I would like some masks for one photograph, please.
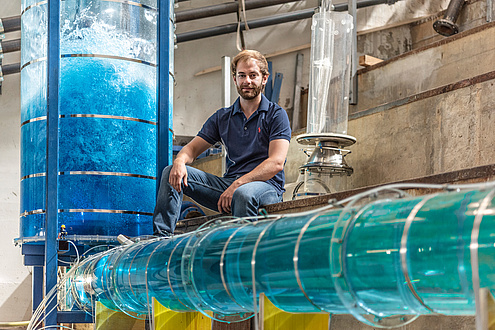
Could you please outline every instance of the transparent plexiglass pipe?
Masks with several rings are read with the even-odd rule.
[[[79,306],[91,310],[93,301],[98,300],[111,309],[124,311],[132,315],[147,314],[152,296],[171,310],[213,312],[215,319],[227,321],[241,320],[257,310],[259,294],[263,292],[278,308],[290,312],[310,312],[351,313],[364,322],[384,327],[397,315],[411,319],[421,314],[475,315],[475,287],[495,288],[495,249],[494,184],[475,189],[413,197],[376,199],[365,203],[353,200],[344,207],[332,207],[304,213],[284,215],[250,223],[242,219],[221,224],[216,223],[205,229],[172,238],[144,241],[89,257],[80,264],[72,279],[72,293]]]

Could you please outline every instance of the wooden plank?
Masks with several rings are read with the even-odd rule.
[[[361,55],[359,58],[359,65],[365,67],[371,66],[377,64],[381,62],[383,62],[383,60],[374,57],[369,55]]]
[[[307,49],[311,47],[310,43],[302,45],[298,46],[297,46],[271,53],[265,55],[265,59],[271,58],[277,56],[284,55],[289,53],[296,52],[302,50]],[[193,76],[199,76],[213,72],[221,70],[221,66],[217,66],[209,68],[208,68],[197,73]]]

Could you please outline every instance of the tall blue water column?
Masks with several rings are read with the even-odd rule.
[[[64,224],[69,235],[93,235],[112,237],[121,233],[132,236],[150,234],[152,230],[152,216],[155,200],[157,170],[158,116],[159,111],[157,62],[158,36],[158,19],[157,0],[126,1],[114,0],[61,0],[60,33],[60,69],[58,145],[58,226]],[[22,0],[21,99],[21,218],[20,239],[45,236],[47,136],[47,1]],[[171,112],[171,90],[168,89],[166,111]],[[168,72],[173,62],[169,56],[169,63],[164,63]],[[172,122],[167,120],[165,125],[167,133]]]

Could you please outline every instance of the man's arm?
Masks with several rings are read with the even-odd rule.
[[[257,181],[266,181],[270,179],[283,169],[289,146],[289,141],[285,139],[277,139],[271,141],[269,145],[268,158],[266,159],[251,171],[234,181],[224,192],[220,197],[218,204],[218,210],[221,212],[230,212],[232,197],[237,188],[247,183]]]
[[[185,165],[190,163],[194,161],[200,154],[209,148],[212,145],[206,141],[202,138],[196,135],[187,145],[183,147],[176,157],[173,163],[173,166],[170,172],[169,178],[169,182],[176,191],[181,192],[181,183],[183,182],[186,187],[187,185],[187,171]]]

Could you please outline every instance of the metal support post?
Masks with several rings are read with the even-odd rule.
[[[495,16],[495,9],[494,0],[487,0],[487,6],[486,13],[487,11],[486,18],[487,22],[492,22]]]
[[[222,58],[222,107],[229,107],[231,104],[231,82],[230,57],[224,55]],[[222,146],[222,167],[221,171],[222,175],[226,172],[227,168],[226,167],[226,159],[227,155],[226,151],[225,146]]]
[[[348,12],[353,18],[352,40],[351,45],[352,43],[351,50],[351,79],[349,97],[349,103],[355,106],[358,102],[358,92],[357,69],[358,58],[357,53],[357,0],[348,0]]]
[[[46,223],[45,250],[45,297],[57,284],[57,242],[58,220],[58,168],[59,144],[58,145],[59,110],[60,44],[60,0],[48,0],[48,66],[47,111],[47,152],[46,175],[46,208],[45,219]],[[51,300],[46,306],[45,317],[45,327],[50,328],[55,328],[57,324],[57,301],[55,293],[55,298]]]
[[[41,266],[34,266],[33,268],[32,283],[32,300],[33,298],[32,305],[33,313],[34,313],[43,299],[43,267]]]
[[[294,96],[293,105],[292,128],[292,132],[300,128],[300,124],[301,100],[302,78],[303,72],[302,73],[303,68],[304,56],[301,52],[297,54],[296,67],[295,81]]]
[[[163,0],[159,0],[158,31],[157,35],[158,41],[158,83],[158,106],[157,149],[157,192],[161,179],[161,175],[164,168],[172,163],[173,127],[173,98],[174,76],[173,49],[174,51],[174,23],[173,19],[174,1]]]

